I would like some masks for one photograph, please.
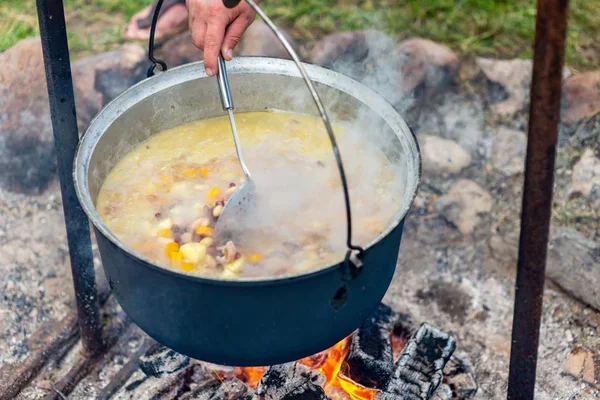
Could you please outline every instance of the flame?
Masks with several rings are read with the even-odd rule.
[[[348,365],[344,363],[350,349],[350,336],[324,352],[318,354],[298,361],[298,362],[318,371],[326,378],[326,382],[323,388],[328,396],[334,399],[339,397],[338,393],[344,393],[347,395],[342,397],[348,398],[355,400],[373,400],[378,390],[365,387],[353,381],[344,375],[349,375],[349,370]],[[266,369],[263,367],[254,367],[250,368],[242,368],[236,369],[236,375],[247,384],[255,389]],[[339,374],[344,366],[344,374]]]
[[[268,367],[253,367],[241,368],[237,367],[239,368],[235,368],[235,375],[249,386],[255,390],[259,382],[267,368]]]

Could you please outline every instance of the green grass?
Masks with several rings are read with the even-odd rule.
[[[507,58],[520,57],[530,58],[534,31],[536,5],[534,0],[282,0],[263,0],[263,5],[270,16],[300,37],[311,40],[331,32],[369,28],[375,28],[401,39],[413,36],[421,36],[444,43],[460,53]],[[119,33],[124,21],[151,0],[65,0],[69,24],[71,45],[77,56],[114,47],[120,43]],[[598,68],[600,64],[600,7],[597,0],[571,0],[567,57],[569,65],[584,69]],[[17,40],[37,34],[34,0],[0,0],[0,51],[12,46]]]

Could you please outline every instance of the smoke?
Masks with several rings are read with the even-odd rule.
[[[382,96],[401,113],[405,112],[413,103],[413,96],[404,90],[405,85],[402,67],[406,62],[406,55],[398,51],[395,47],[395,42],[388,36],[381,32],[373,30],[366,30],[357,32],[346,32],[333,35],[325,39],[313,49],[312,61],[317,64],[343,74],[365,85]]]

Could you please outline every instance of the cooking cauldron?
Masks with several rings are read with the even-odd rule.
[[[317,66],[305,65],[330,115],[336,120],[351,120],[358,116],[369,116],[369,130],[376,131],[387,157],[405,171],[405,194],[392,221],[366,248],[360,259],[363,265],[357,269],[348,261],[323,267],[308,274],[270,279],[244,279],[228,281],[199,277],[161,267],[124,245],[102,222],[94,206],[102,183],[114,165],[138,144],[163,130],[198,119],[223,114],[216,82],[205,74],[201,63],[192,63],[161,73],[130,88],[104,108],[93,121],[80,143],[75,162],[75,183],[78,197],[94,228],[105,272],[116,299],[136,324],[157,341],[183,354],[212,363],[241,366],[261,366],[293,361],[329,348],[359,327],[383,298],[395,271],[404,220],[418,188],[421,170],[419,149],[415,137],[394,108],[373,91],[347,77]],[[290,61],[270,58],[242,57],[228,63],[229,77],[237,112],[276,109],[319,116],[295,64]]]

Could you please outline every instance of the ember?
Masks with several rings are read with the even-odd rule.
[[[299,363],[316,370],[325,377],[326,381],[323,387],[326,395],[331,399],[348,398],[355,400],[369,400],[373,399],[378,391],[378,389],[368,388],[357,383],[346,377],[349,373],[349,367],[345,361],[350,349],[350,345],[352,336],[349,336],[328,350],[313,356],[300,360]],[[254,367],[250,368],[237,368],[236,373],[237,377],[253,388],[256,388],[266,370],[266,367]],[[348,397],[342,395],[344,394],[348,395]]]

